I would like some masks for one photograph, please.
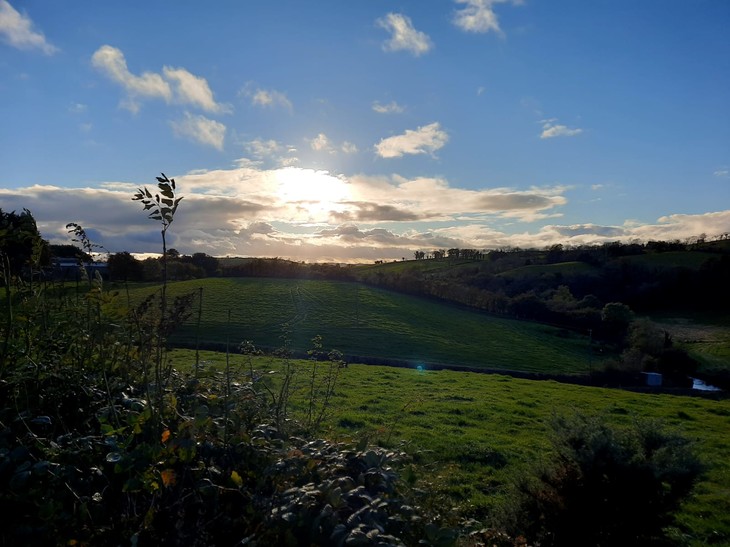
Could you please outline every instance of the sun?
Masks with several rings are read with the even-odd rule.
[[[300,216],[308,216],[307,221],[321,221],[326,219],[332,211],[343,211],[343,203],[350,198],[350,192],[349,185],[343,180],[324,171],[319,171],[294,167],[287,167],[276,172],[276,195],[281,202],[296,209]]]

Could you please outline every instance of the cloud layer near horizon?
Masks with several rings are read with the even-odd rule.
[[[730,210],[695,215],[677,214],[664,216],[647,225],[628,221],[619,226],[549,224],[529,231],[526,225],[533,220],[560,216],[558,210],[566,201],[564,187],[538,187],[519,191],[508,188],[462,189],[451,187],[446,179],[424,177],[409,179],[396,175],[378,177],[359,175],[347,177],[296,167],[268,169],[243,167],[176,176],[182,201],[167,244],[184,253],[203,252],[216,256],[267,256],[312,261],[353,262],[410,257],[413,251],[455,247],[483,249],[510,247],[542,247],[554,244],[593,244],[621,240],[680,240],[704,233],[711,237],[725,232],[730,224]],[[112,252],[127,251],[138,253],[160,252],[159,229],[130,198],[140,183],[104,183],[101,188],[66,188],[38,185],[11,190],[0,190],[0,198],[5,210],[29,209],[35,216],[43,236],[53,243],[70,243],[65,224],[75,221],[85,228],[96,242]],[[526,224],[525,231],[508,233],[493,227],[498,220]]]

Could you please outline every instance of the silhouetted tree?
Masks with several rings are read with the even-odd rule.
[[[18,214],[14,212],[5,213],[0,208],[0,258],[3,274],[3,282],[8,284],[10,277],[21,275],[25,268],[30,267],[32,262],[38,267],[48,264],[49,260],[48,244],[41,237],[34,218],[28,209]]]
[[[107,260],[110,278],[113,280],[126,281],[140,281],[144,280],[144,270],[143,263],[126,251],[111,255]]]

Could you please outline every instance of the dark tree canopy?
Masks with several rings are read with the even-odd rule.
[[[37,266],[46,265],[49,260],[48,245],[41,237],[34,218],[29,210],[25,209],[20,214],[14,211],[6,213],[0,209],[0,258],[2,262],[2,268],[6,275],[13,276],[20,275],[24,269],[30,266],[33,260]]]

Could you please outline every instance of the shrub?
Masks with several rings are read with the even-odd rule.
[[[675,433],[667,432],[655,422],[637,420],[631,428],[621,430],[612,428],[601,419],[578,416],[571,419],[556,417],[553,421],[553,443],[556,455],[552,462],[536,466],[530,473],[516,481],[513,499],[505,513],[505,526],[512,532],[524,533],[528,538],[544,546],[559,545],[596,545],[607,546],[653,544],[663,541],[663,529],[672,523],[672,513],[689,494],[701,474],[701,465],[688,440]]]

